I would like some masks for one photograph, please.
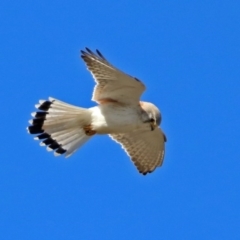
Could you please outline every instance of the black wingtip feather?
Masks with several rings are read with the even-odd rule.
[[[143,174],[145,176],[150,173],[152,173],[152,171],[149,171],[145,172],[139,171],[139,173]]]
[[[96,49],[96,52],[102,59],[107,60],[105,58],[98,49]]]
[[[81,54],[82,57],[87,54],[84,50],[80,50],[80,52],[82,55]]]
[[[94,55],[94,54],[90,49],[86,47],[86,49],[85,47],[86,51],[92,55]]]
[[[138,78],[134,77],[135,80],[139,82],[141,82]]]
[[[167,138],[165,134],[163,132],[164,141],[167,142]]]
[[[96,53],[93,52],[93,51],[86,47],[85,50],[87,51],[81,50],[80,53],[81,51],[81,56],[84,60],[88,55],[89,57],[89,55],[93,57],[98,57],[99,59],[99,57],[103,60],[107,61],[105,58],[98,49],[96,49]]]

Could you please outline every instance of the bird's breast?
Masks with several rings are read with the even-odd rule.
[[[92,113],[92,123],[91,121],[92,129],[94,130],[99,134],[104,134],[119,133],[128,132],[142,126],[143,123],[140,116],[138,108],[131,106],[125,106],[113,104],[103,104],[105,105],[100,105],[92,108],[90,109]]]

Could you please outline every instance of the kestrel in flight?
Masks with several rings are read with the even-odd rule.
[[[162,165],[163,161],[166,138],[163,132],[159,127],[161,120],[161,115],[159,109],[152,103],[140,101],[140,97],[145,89],[144,84],[138,79],[126,74],[113,66],[106,59],[97,49],[95,53],[87,48],[81,52],[81,56],[92,75],[96,83],[93,93],[92,100],[99,104],[88,109],[74,106],[50,97],[48,100],[40,100],[36,107],[39,111],[32,113],[33,118],[30,122],[31,126],[27,127],[29,134],[39,134],[34,138],[41,141],[40,146],[47,146],[48,151],[54,151],[55,157],[64,153],[66,157],[70,156],[88,140],[96,134],[108,134],[112,139],[121,144],[122,147],[130,157],[140,173],[145,174],[150,173],[158,167]]]

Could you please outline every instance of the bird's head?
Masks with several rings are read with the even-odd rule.
[[[149,122],[151,127],[151,130],[153,130],[160,125],[161,121],[161,114],[159,110],[154,104],[147,102],[140,102],[140,105],[146,114],[147,119],[144,119],[144,122]]]

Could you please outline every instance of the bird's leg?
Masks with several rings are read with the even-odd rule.
[[[89,136],[95,135],[96,133],[96,131],[92,130],[91,125],[87,125],[83,127],[84,130],[86,135]]]

